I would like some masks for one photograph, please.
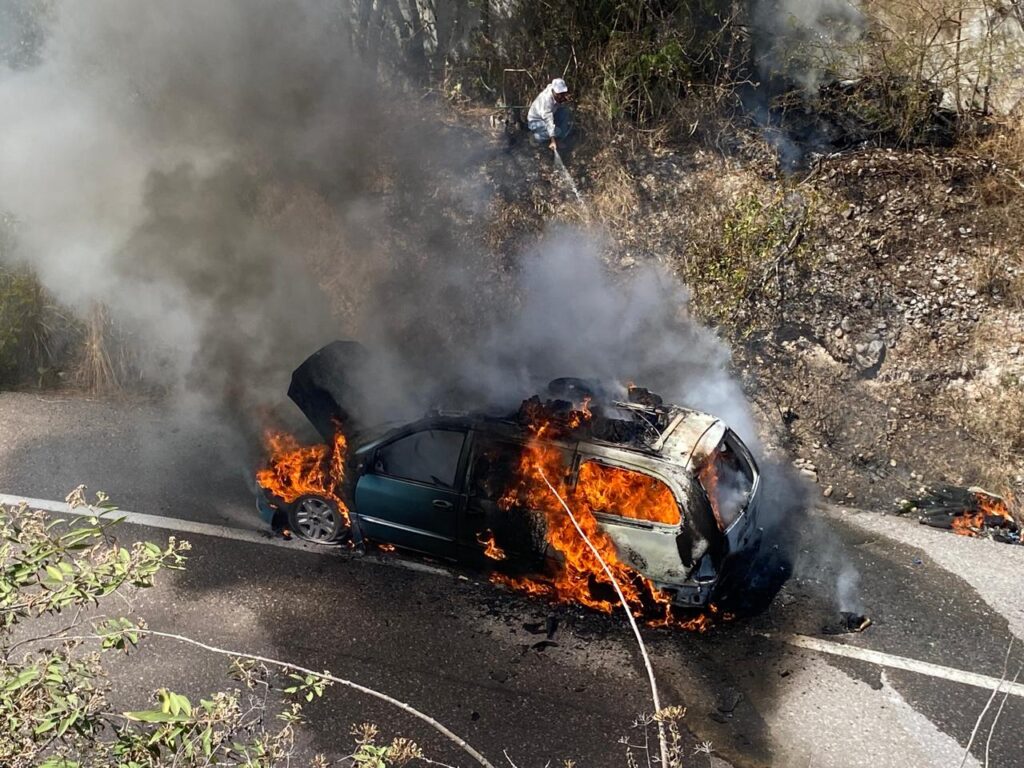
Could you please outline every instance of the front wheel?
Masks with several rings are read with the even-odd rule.
[[[338,510],[336,502],[320,496],[308,495],[299,498],[288,510],[289,523],[293,533],[305,540],[320,544],[330,544],[340,541],[349,534],[350,530],[348,523]]]

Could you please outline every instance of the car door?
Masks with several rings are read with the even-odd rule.
[[[400,436],[378,447],[375,452],[370,470],[358,480],[355,491],[355,508],[364,537],[445,558],[456,558],[457,520],[464,504],[462,481],[466,432],[455,428],[436,427],[419,430]]]
[[[519,473],[524,445],[511,439],[495,437],[475,430],[467,469],[466,498],[459,524],[459,557],[466,562],[497,568],[506,571],[535,571],[542,567],[547,547],[543,512],[529,509],[507,497]]]

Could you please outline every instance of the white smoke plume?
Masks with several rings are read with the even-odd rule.
[[[16,257],[33,265],[47,288],[75,310],[101,300],[141,339],[146,373],[177,393],[190,393],[242,415],[283,398],[289,372],[306,356],[331,338],[353,336],[388,351],[397,364],[388,386],[409,392],[415,408],[460,377],[462,388],[491,399],[519,398],[544,376],[577,375],[645,383],[670,398],[723,415],[749,439],[754,434],[742,395],[727,373],[728,350],[688,318],[685,289],[666,273],[644,268],[627,280],[612,280],[603,269],[597,242],[579,232],[555,234],[519,265],[503,270],[452,221],[482,215],[490,194],[477,176],[486,148],[478,139],[441,129],[436,110],[419,102],[408,109],[401,89],[360,64],[343,6],[329,0],[184,2],[174,3],[105,0],[97,4],[41,3],[19,15],[0,75],[0,210],[15,220]]]
[[[608,272],[599,255],[601,240],[580,231],[564,230],[552,232],[533,252],[525,256],[516,289],[517,309],[508,320],[496,326],[481,347],[484,356],[473,359],[480,377],[493,377],[487,389],[498,392],[503,385],[519,392],[528,391],[532,382],[563,376],[577,376],[621,384],[632,381],[660,393],[666,400],[714,413],[725,420],[753,445],[757,435],[745,396],[729,370],[729,348],[690,315],[686,287],[666,270],[652,264],[619,276]]]
[[[839,611],[860,614],[864,611],[860,595],[860,574],[854,565],[844,556],[841,560],[841,566],[836,579],[836,597]]]
[[[218,402],[259,401],[255,393],[283,393],[287,372],[309,352],[338,333],[339,322],[320,284],[344,279],[344,299],[384,282],[378,275],[396,270],[396,254],[380,254],[380,235],[388,218],[406,214],[412,230],[428,196],[422,189],[431,172],[418,153],[443,166],[448,151],[437,132],[417,132],[417,119],[400,107],[401,91],[383,89],[350,49],[347,22],[339,4],[328,0],[164,3],[108,0],[93,4],[63,2],[7,7],[4,18],[13,19],[0,78],[0,210],[14,222],[15,258],[31,263],[48,289],[74,310],[99,299],[143,339],[146,373],[176,392],[197,391]],[[384,168],[400,168],[402,191],[386,198],[370,189]],[[429,226],[416,230],[429,238]]]
[[[809,93],[814,94],[827,76],[839,76],[851,71],[850,46],[862,36],[866,22],[856,0],[761,0],[753,6],[753,16],[756,63],[762,79],[779,78],[802,87]]]

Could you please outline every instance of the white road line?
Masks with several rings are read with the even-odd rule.
[[[1001,681],[997,678],[841,643],[803,635],[783,635],[779,638],[787,644],[808,650],[865,661],[884,667],[904,670],[990,690],[998,690],[1024,698],[1024,684],[1010,681]],[[265,536],[257,531],[185,520],[118,509],[110,516],[130,524],[185,533],[221,538],[255,544],[282,547],[289,549],[324,554],[334,550],[300,542]],[[86,508],[72,508],[64,502],[0,493],[0,505],[19,505],[23,502],[32,508],[65,515],[92,516],[96,513]],[[452,573],[445,569],[392,555],[385,557],[369,555],[352,560],[451,577]]]
[[[320,554],[340,554],[336,548],[315,545],[298,540],[288,540],[275,536],[269,536],[257,531],[118,509],[103,516],[130,524],[172,531],[239,541],[247,543],[286,548],[292,551],[302,551]],[[0,493],[0,504],[16,506],[24,503],[34,509],[65,515],[85,517],[96,516],[96,512],[87,508],[72,508],[64,502]],[[438,575],[452,576],[450,572],[442,568],[392,555],[384,557],[374,554],[368,554],[361,557],[352,557],[348,559]]]
[[[1024,697],[1024,684],[1014,682],[993,677],[854,646],[803,635],[784,635],[780,638],[788,644],[805,649],[833,655],[865,661],[884,667],[904,670],[950,681],[990,690],[998,690],[1015,696]]]

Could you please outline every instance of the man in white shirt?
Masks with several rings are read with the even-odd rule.
[[[564,80],[556,77],[534,100],[528,114],[528,127],[535,141],[540,144],[547,142],[551,149],[557,151],[557,140],[566,138],[572,127],[572,116],[567,104],[570,99],[569,90]]]

